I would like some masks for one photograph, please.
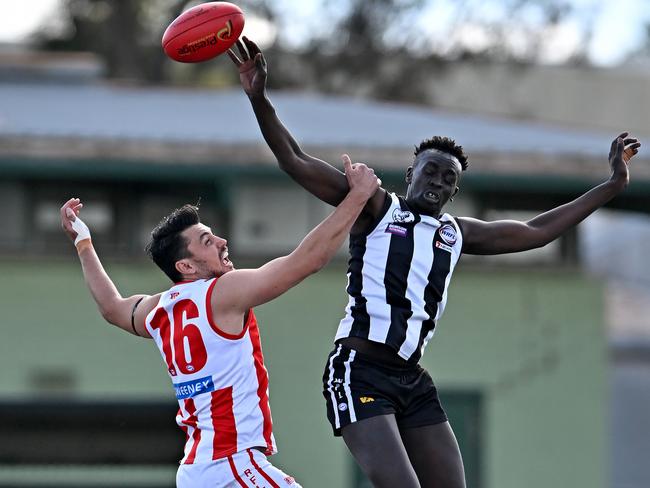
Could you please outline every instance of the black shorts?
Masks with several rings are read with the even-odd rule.
[[[343,427],[357,421],[381,415],[394,414],[399,428],[410,428],[437,424],[447,421],[447,417],[440,403],[436,389],[430,375],[419,365],[408,365],[403,367],[386,365],[375,359],[361,354],[356,351],[339,344],[328,357],[323,377],[323,392],[326,402],[327,416],[336,437],[340,435]]]

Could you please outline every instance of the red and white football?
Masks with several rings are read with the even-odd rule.
[[[244,27],[244,13],[235,5],[228,2],[208,2],[196,6],[184,12],[169,25],[163,34],[162,45],[165,52],[171,59],[181,62],[188,63],[202,62],[215,57],[227,51],[236,41],[240,36]]]

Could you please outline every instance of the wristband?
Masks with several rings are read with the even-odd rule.
[[[71,222],[72,228],[77,234],[74,243],[76,247],[80,243],[78,242],[88,239],[91,237],[89,229],[85,223],[78,217],[73,221]]]

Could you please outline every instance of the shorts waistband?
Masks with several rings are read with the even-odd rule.
[[[410,373],[422,370],[422,367],[416,363],[405,363],[404,365],[388,364],[380,359],[370,355],[362,353],[355,349],[339,343],[335,345],[333,353],[340,349],[341,352],[348,353],[354,351],[355,355],[354,362],[358,361],[366,363],[377,369],[385,371],[388,373],[399,374]]]

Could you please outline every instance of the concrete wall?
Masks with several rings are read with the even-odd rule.
[[[423,361],[442,390],[460,388],[478,391],[484,395],[482,462],[483,488],[545,488],[549,486],[604,488],[607,477],[605,462],[605,359],[600,286],[572,272],[460,270],[453,282],[447,311]],[[0,271],[5,278],[0,285],[2,352],[0,359],[0,399],[42,397],[48,394],[43,372],[53,372],[65,380],[52,385],[49,391],[71,398],[174,398],[160,358],[153,344],[103,324],[96,313],[71,250],[70,263],[0,262]],[[325,419],[319,379],[344,302],[345,270],[335,266],[310,279],[281,298],[258,310],[267,364],[271,373],[271,399],[280,453],[273,460],[309,487],[351,487],[352,462],[341,441],[333,438]],[[108,269],[124,293],[167,288],[164,276],[147,263],[109,264]],[[175,468],[170,465],[170,481]]]

